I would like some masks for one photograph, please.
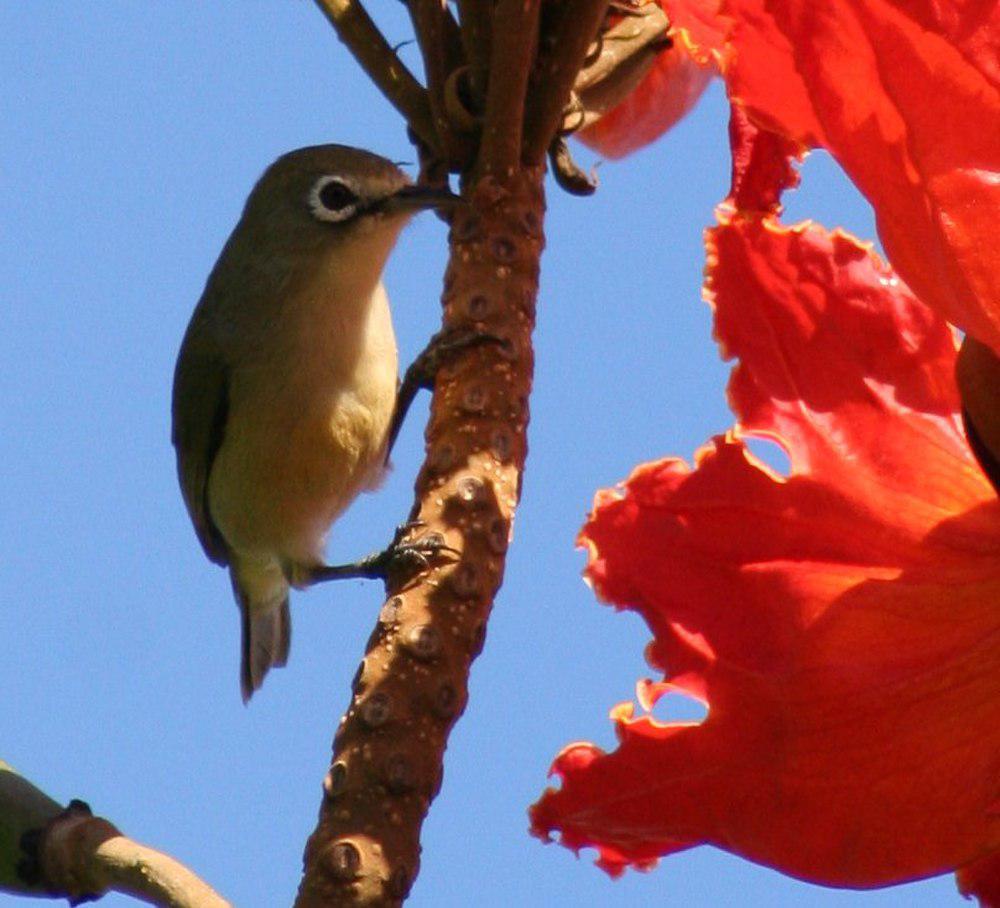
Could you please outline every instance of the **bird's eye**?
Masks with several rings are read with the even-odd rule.
[[[331,222],[342,222],[352,217],[357,213],[359,198],[358,194],[344,178],[327,175],[317,180],[310,193],[309,203],[313,216],[320,220]]]

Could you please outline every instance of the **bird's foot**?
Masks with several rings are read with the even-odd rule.
[[[368,579],[380,579],[387,583],[406,583],[418,574],[429,569],[435,557],[443,553],[458,555],[459,551],[449,546],[437,533],[409,541],[403,541],[406,534],[424,525],[420,520],[398,526],[392,541],[385,549],[371,554],[356,562],[339,565],[322,565],[309,570],[308,585],[330,580],[355,578]]]
[[[505,339],[485,331],[473,329],[452,329],[435,334],[424,349],[405,372],[401,387],[412,386],[416,389],[431,390],[438,371],[460,353],[474,347],[490,344],[505,346],[510,343]]]
[[[420,389],[432,390],[438,372],[459,354],[471,348],[488,344],[509,347],[511,341],[488,332],[474,329],[456,329],[436,333],[427,345],[405,372],[397,394],[396,405],[389,431],[386,457],[387,461],[409,408]]]

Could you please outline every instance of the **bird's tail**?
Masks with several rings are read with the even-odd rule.
[[[244,703],[248,702],[254,692],[260,688],[267,673],[271,667],[280,667],[286,665],[290,647],[291,626],[287,583],[282,579],[278,588],[272,587],[266,596],[257,595],[260,591],[247,586],[234,570],[232,574],[233,588],[240,609],[242,637],[240,677],[241,692]]]

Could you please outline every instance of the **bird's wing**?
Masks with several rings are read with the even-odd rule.
[[[184,338],[175,371],[172,407],[172,440],[176,451],[178,475],[183,496],[198,537],[207,556],[215,563],[225,565],[229,563],[228,549],[220,532],[212,520],[208,505],[208,481],[213,462],[222,444],[228,415],[228,367],[223,353],[208,330],[196,330],[202,312],[199,306]]]

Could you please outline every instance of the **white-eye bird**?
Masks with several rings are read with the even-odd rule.
[[[330,525],[361,491],[377,483],[382,473],[398,384],[397,350],[387,298],[380,278],[402,227],[417,210],[438,206],[456,198],[446,191],[415,186],[394,163],[364,150],[325,144],[289,152],[270,166],[253,188],[242,215],[212,271],[184,336],[174,376],[172,433],[182,494],[202,547],[212,561],[228,567],[242,620],[241,692],[246,702],[272,667],[286,664],[290,642],[289,587],[305,587],[323,570],[325,537]]]

